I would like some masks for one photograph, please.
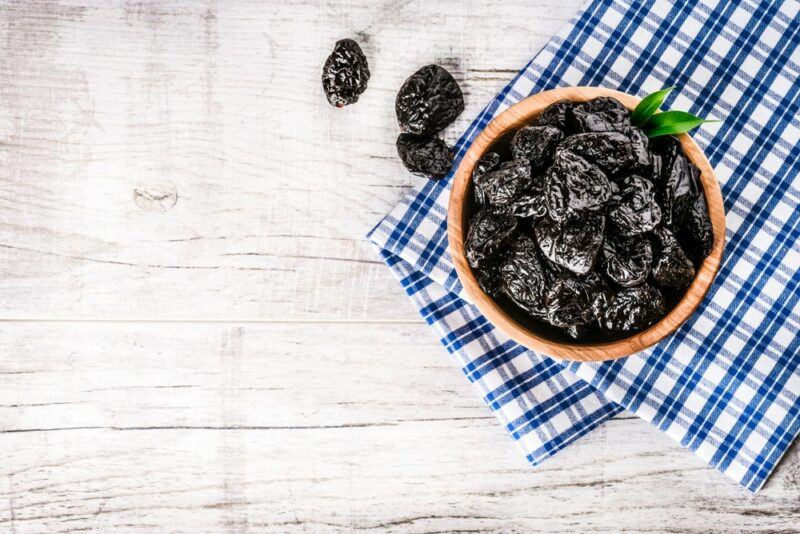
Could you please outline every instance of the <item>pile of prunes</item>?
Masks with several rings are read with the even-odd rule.
[[[524,127],[496,143],[479,161],[473,173],[473,211],[465,244],[466,255],[481,288],[522,323],[550,339],[593,342],[619,340],[656,323],[675,306],[693,280],[697,269],[713,248],[714,237],[698,168],[688,160],[677,138],[668,136],[649,139],[642,130],[631,124],[629,111],[616,99],[603,97],[584,102],[559,101],[544,109],[535,125]]]

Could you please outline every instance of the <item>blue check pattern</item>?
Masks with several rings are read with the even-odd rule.
[[[560,363],[526,349],[509,340],[465,300],[447,249],[446,214],[451,178],[418,186],[378,224],[369,237],[423,316],[532,463],[537,464],[624,409],[630,410],[753,492],[759,490],[800,430],[800,244],[800,120],[800,3],[795,0],[717,0],[649,1],[593,0],[568,23],[477,117],[455,147],[457,164],[476,136],[499,113],[532,93],[560,86],[597,85],[642,95],[667,86],[677,86],[664,105],[722,121],[699,129],[693,136],[705,150],[722,185],[727,217],[727,243],[721,271],[699,311],[676,332],[653,348],[628,358],[599,364]]]

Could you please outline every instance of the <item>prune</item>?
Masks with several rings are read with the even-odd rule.
[[[366,89],[370,74],[366,57],[357,43],[351,39],[344,39],[337,42],[333,51],[324,64],[322,79],[323,88],[329,103],[337,107],[342,107],[357,102],[360,96]]]
[[[661,227],[653,234],[656,247],[656,251],[652,273],[654,280],[661,286],[681,289],[686,287],[694,280],[695,270],[693,265],[672,233],[666,228]]]
[[[646,172],[652,168],[651,154],[649,150],[649,140],[647,136],[641,129],[632,126],[628,134],[631,141],[633,160],[633,166],[635,171],[640,172]]]
[[[660,223],[662,216],[661,209],[656,201],[652,183],[644,178],[634,175],[629,175],[622,181],[620,192],[614,196],[609,204],[608,215],[609,222],[613,230],[622,236],[629,237],[647,232],[654,229]]]
[[[492,297],[497,297],[501,294],[502,286],[502,280],[500,274],[500,265],[499,261],[503,258],[491,257],[493,258],[484,261],[474,271],[475,276],[481,289],[488,295]]]
[[[502,164],[494,171],[477,176],[474,181],[474,185],[486,202],[495,206],[501,206],[508,205],[532,184],[530,162],[518,160],[513,160]]]
[[[566,332],[572,339],[579,340],[585,338],[590,333],[590,328],[586,325],[571,325],[566,328]]]
[[[473,184],[477,177],[493,170],[497,168],[501,161],[501,156],[495,152],[487,152],[477,163],[473,171]],[[485,198],[482,191],[478,188],[474,186],[474,198],[479,205],[483,205],[485,202]]]
[[[609,97],[600,97],[574,105],[571,111],[572,121],[577,132],[605,132],[614,131],[627,134],[631,126],[629,111],[616,99]]]
[[[569,125],[570,115],[573,105],[571,101],[563,100],[554,103],[545,108],[541,113],[539,117],[538,124],[542,126],[550,126],[555,127],[566,133],[570,131]]]
[[[452,169],[453,158],[451,150],[444,141],[436,137],[420,136],[412,134],[400,134],[396,143],[397,150],[401,160],[406,168],[411,172],[416,175],[436,180],[445,177]]]
[[[653,260],[652,244],[646,239],[623,239],[612,236],[606,236],[603,245],[601,261],[603,271],[610,280],[622,287],[632,287],[643,284],[650,273]]]
[[[618,174],[623,170],[632,167],[636,161],[632,142],[629,137],[618,132],[599,132],[597,133],[586,133],[573,135],[565,139],[560,146],[564,149],[576,154],[600,167],[607,175],[612,176]]]
[[[511,247],[508,255],[500,268],[500,274],[503,292],[518,306],[534,316],[540,317],[545,315],[547,311],[544,294],[549,284],[547,273],[540,263],[538,257],[537,247],[534,241],[527,236],[521,235]]]
[[[488,258],[498,252],[512,235],[517,227],[517,219],[506,210],[487,208],[478,212],[471,221],[465,245],[467,259],[471,267],[477,268]]]
[[[551,162],[554,150],[560,141],[564,138],[564,134],[559,129],[549,126],[531,126],[520,129],[514,136],[510,146],[512,155],[515,159],[526,160],[530,161],[532,168],[537,169],[547,166]]]
[[[545,216],[547,212],[547,208],[543,192],[537,193],[524,193],[511,203],[510,207],[513,214],[517,217],[523,219],[529,219],[538,220]]]
[[[629,332],[646,328],[652,325],[664,316],[666,303],[662,294],[652,286],[646,284],[636,287],[622,289],[611,298],[604,310],[603,317],[600,323],[603,328],[611,332]]]
[[[682,226],[699,193],[697,182],[699,170],[680,152],[671,159],[671,164],[664,177],[664,182],[660,190],[660,201],[662,208],[662,218],[664,225],[675,231]]]
[[[586,211],[595,211],[600,210],[605,206],[611,195],[611,187],[608,179],[599,167],[568,151],[558,150],[553,164],[547,171],[545,177],[545,189],[547,197],[548,213],[553,220],[560,222]]]
[[[586,289],[580,279],[569,276],[557,279],[546,291],[546,305],[547,311],[546,318],[548,322],[557,327],[566,328],[577,325],[584,325],[592,321],[593,317],[592,302]]]
[[[402,86],[397,96],[395,105],[397,117],[402,132],[423,135],[431,135],[443,129],[454,121],[457,116],[464,110],[464,101],[462,92],[458,84],[448,71],[437,65],[428,65],[420,69],[406,80]]]
[[[534,231],[541,251],[550,261],[575,273],[581,275],[588,273],[593,267],[599,250],[602,245],[605,219],[601,214],[588,214],[580,220],[569,221],[560,225],[546,219],[537,224]]]
[[[691,255],[693,260],[698,264],[704,260],[711,252],[713,248],[714,242],[713,228],[711,223],[704,194],[699,194],[692,206],[689,212],[684,226],[679,234],[686,247],[687,252]]]

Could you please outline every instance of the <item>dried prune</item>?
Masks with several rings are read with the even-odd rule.
[[[589,326],[585,325],[571,325],[564,330],[572,339],[579,340],[585,338],[589,334],[590,330]]]
[[[600,97],[574,105],[571,111],[572,121],[577,132],[603,132],[614,131],[627,134],[631,126],[629,111],[616,99],[609,97]]]
[[[471,267],[478,268],[485,260],[499,251],[513,234],[517,226],[517,220],[508,210],[485,208],[477,213],[471,220],[465,246],[467,259]]]
[[[496,297],[501,294],[502,286],[502,280],[500,274],[500,263],[501,257],[492,257],[483,261],[478,268],[474,268],[474,273],[480,287],[486,294],[492,297]]]
[[[473,171],[473,184],[477,177],[495,169],[500,165],[501,157],[497,152],[487,152],[477,163]],[[482,190],[474,186],[474,198],[479,205],[482,205],[486,202]]]
[[[402,132],[424,135],[431,135],[443,129],[454,121],[457,116],[464,110],[464,101],[462,92],[458,84],[448,71],[437,65],[428,65],[420,69],[406,80],[402,86],[397,96],[395,105],[397,117]]]
[[[577,325],[584,325],[592,321],[593,317],[592,302],[581,280],[570,276],[566,276],[556,280],[547,290],[546,297],[547,321],[555,326],[566,328]]]
[[[324,64],[322,79],[323,88],[329,103],[337,107],[342,107],[357,102],[359,97],[366,89],[370,74],[367,59],[359,45],[351,39],[344,39],[337,42],[333,51]]]
[[[710,254],[713,248],[714,242],[713,228],[711,222],[704,194],[699,194],[692,206],[689,212],[684,225],[679,235],[685,245],[687,251],[694,261],[698,264]]]
[[[647,283],[636,287],[622,289],[613,296],[604,309],[603,317],[600,323],[603,328],[611,332],[629,332],[644,329],[654,324],[664,316],[666,303],[660,291]]]
[[[397,150],[401,160],[406,168],[411,172],[416,175],[436,180],[442,178],[448,174],[452,168],[453,158],[451,150],[444,141],[436,137],[422,136],[411,134],[400,134],[396,143]]]
[[[599,250],[602,245],[605,219],[601,214],[588,214],[580,220],[570,221],[560,224],[546,219],[537,224],[534,231],[541,251],[550,261],[575,273],[581,275],[588,273],[593,267]]]
[[[552,161],[553,153],[559,142],[563,139],[564,135],[559,129],[549,126],[532,126],[520,129],[514,136],[510,146],[512,154],[515,159],[526,160],[530,161],[532,168],[537,169],[547,166]]]
[[[653,279],[661,286],[681,289],[686,287],[694,280],[695,270],[693,265],[672,233],[666,228],[661,227],[653,234],[656,247],[656,252],[652,271]]]
[[[609,222],[613,230],[623,237],[629,237],[647,232],[654,229],[660,223],[662,216],[661,209],[656,201],[652,183],[646,179],[635,175],[629,175],[622,181],[620,192],[615,195],[609,204],[608,215]]]
[[[533,316],[540,317],[545,315],[547,311],[544,294],[549,284],[547,273],[540,263],[538,257],[537,247],[534,241],[526,236],[520,235],[511,247],[508,255],[500,268],[500,275],[502,282],[502,290],[515,304]]]
[[[649,150],[649,140],[646,134],[639,128],[632,126],[628,134],[631,141],[633,160],[633,170],[636,172],[649,172],[652,166],[651,154]]]
[[[552,219],[560,222],[586,211],[594,211],[601,210],[607,203],[611,195],[611,187],[608,179],[599,167],[568,151],[557,150],[553,165],[547,170],[545,177],[545,188],[549,214]]]
[[[566,133],[570,132],[569,124],[571,110],[573,106],[572,101],[562,100],[550,105],[543,110],[539,117],[538,124],[542,126],[550,126],[555,127]]]
[[[511,203],[510,207],[513,214],[517,217],[523,219],[531,219],[535,220],[540,219],[545,216],[547,212],[547,208],[544,195],[541,191],[537,193],[523,193]]]
[[[586,133],[573,135],[565,139],[561,146],[561,148],[576,154],[600,167],[607,175],[612,176],[633,166],[636,160],[631,139],[627,136],[618,132],[597,132],[595,133]]]
[[[659,192],[660,201],[662,208],[662,218],[664,225],[675,231],[682,226],[699,193],[697,181],[699,171],[681,152],[672,157],[670,166],[664,176],[664,181]]]
[[[613,236],[606,236],[603,245],[601,260],[603,271],[610,280],[622,287],[633,287],[644,283],[650,273],[653,260],[652,246],[649,240],[640,238],[626,239]]]
[[[532,185],[531,170],[529,162],[520,160],[513,160],[502,164],[496,170],[477,176],[474,181],[474,187],[480,191],[479,195],[488,203],[495,206],[506,206]]]

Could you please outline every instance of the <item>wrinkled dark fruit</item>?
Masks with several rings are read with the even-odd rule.
[[[496,206],[507,206],[525,190],[532,185],[531,168],[527,161],[513,160],[502,164],[496,170],[477,176],[474,181],[475,188],[481,191],[480,196],[489,204]]]
[[[656,247],[656,251],[652,273],[654,281],[661,286],[682,289],[688,287],[694,279],[695,273],[694,266],[672,233],[667,228],[661,228],[653,234]]]
[[[447,175],[452,168],[453,158],[451,150],[442,139],[433,137],[419,136],[412,134],[400,134],[396,143],[397,150],[401,160],[406,168],[413,174],[435,180],[440,179]]]
[[[540,126],[550,126],[555,127],[566,133],[570,133],[569,123],[570,119],[570,115],[573,105],[571,101],[563,100],[554,103],[544,109],[540,115],[538,122]]]
[[[520,129],[515,135],[511,143],[511,153],[515,159],[530,161],[532,169],[540,169],[550,163],[552,159],[552,155],[559,142],[564,138],[564,134],[558,128],[547,126],[533,126]]]
[[[517,227],[517,219],[507,211],[487,208],[478,212],[471,221],[465,245],[467,259],[471,267],[478,269],[483,262],[500,251]]]
[[[609,223],[614,231],[621,236],[630,237],[650,231],[657,227],[662,218],[661,209],[656,201],[652,183],[644,178],[631,174],[622,181],[620,191],[612,199],[609,205],[608,214]]]
[[[607,177],[599,167],[572,153],[564,150],[559,150],[556,154],[553,165],[547,170],[545,177],[545,186],[547,198],[549,216],[554,220],[560,222],[586,212],[600,210],[605,206],[611,195],[611,187]]]
[[[561,148],[565,149],[589,161],[593,162],[604,171],[607,175],[612,176],[618,174],[623,170],[631,167],[636,161],[632,142],[630,138],[618,132],[580,133],[569,137],[561,144]]]
[[[713,228],[711,223],[704,194],[699,194],[688,214],[685,225],[680,234],[682,242],[686,244],[686,251],[697,264],[701,263],[711,252],[713,248],[714,242]]]
[[[614,131],[627,134],[631,127],[629,111],[616,99],[608,97],[599,97],[589,101],[574,105],[571,111],[572,121],[576,132],[609,132]]]
[[[622,287],[632,287],[643,284],[649,275],[652,267],[653,255],[651,243],[646,239],[627,239],[611,236],[607,236],[604,241],[602,252],[602,265],[603,271],[610,280]]]
[[[497,168],[501,161],[501,156],[495,152],[488,152],[477,163],[473,171],[473,184],[479,175],[480,176]],[[483,205],[486,201],[482,191],[478,188],[474,186],[474,197],[478,205]]]
[[[603,216],[595,214],[586,216],[580,220],[572,221],[562,224],[547,220],[541,221],[535,228],[535,234],[541,251],[550,261],[575,273],[580,275],[588,273],[593,268],[599,250],[602,244],[605,220]]]
[[[403,132],[421,135],[431,135],[443,129],[453,122],[458,115],[464,110],[464,101],[462,92],[458,84],[448,71],[437,65],[428,65],[420,69],[406,80],[402,86],[397,96],[395,105],[398,122]]]
[[[630,332],[642,330],[654,324],[665,315],[666,302],[659,290],[646,284],[636,287],[623,289],[616,293],[604,309],[601,326],[611,332]]]
[[[472,176],[478,212],[471,221],[466,246],[467,258],[482,289],[520,320],[530,319],[530,328],[559,341],[572,340],[581,344],[623,339],[656,323],[674,307],[695,278],[696,270],[713,249],[714,237],[699,170],[688,160],[678,139],[668,136],[649,139],[641,129],[631,125],[628,111],[616,99],[600,98],[581,103],[557,102],[543,111],[537,124],[526,126],[507,136],[477,164]]]
[[[531,315],[537,317],[544,317],[547,311],[545,300],[545,293],[549,283],[548,277],[545,270],[539,261],[536,243],[528,237],[520,235],[512,246],[508,255],[500,268],[501,283],[503,292],[513,302]]]
[[[323,70],[322,79],[323,89],[330,104],[339,108],[357,102],[359,97],[366,89],[370,74],[366,57],[357,43],[351,39],[344,39],[337,42],[333,51],[326,61]]]

